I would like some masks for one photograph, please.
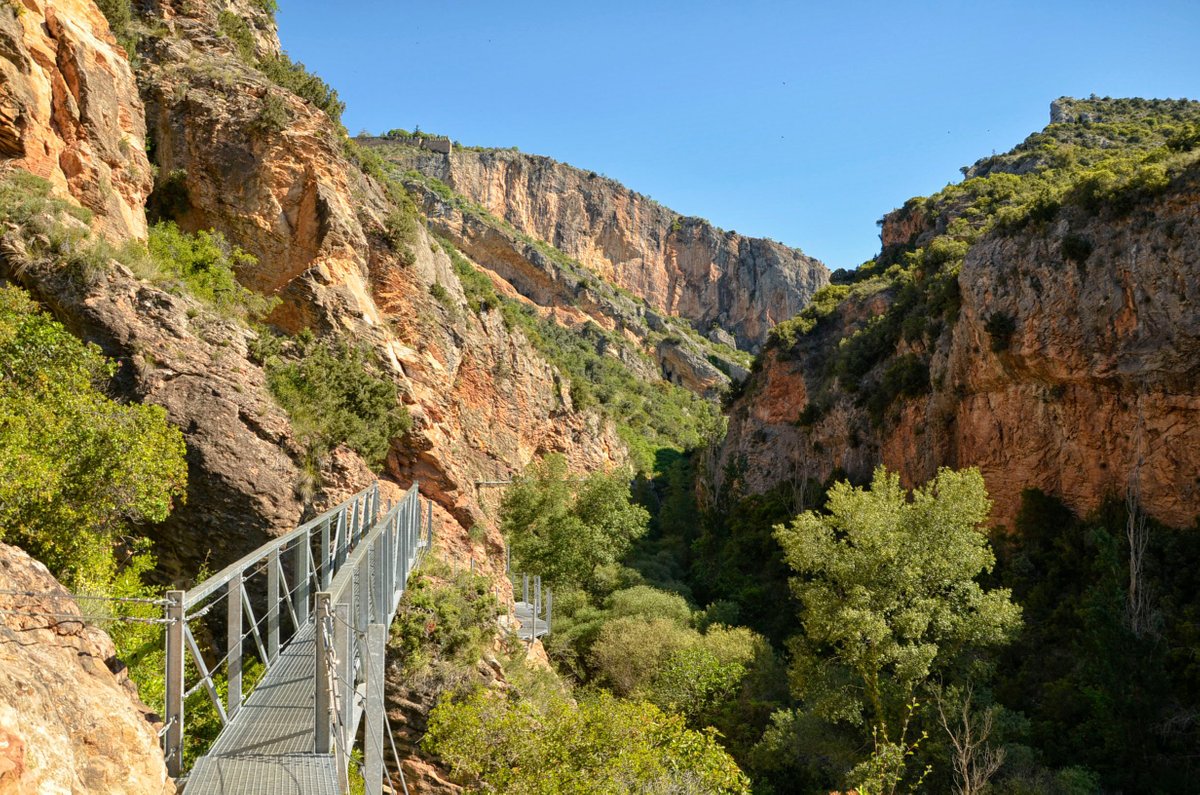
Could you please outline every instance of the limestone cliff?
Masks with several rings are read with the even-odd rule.
[[[826,266],[798,250],[775,242],[722,231],[702,219],[685,217],[605,177],[544,158],[507,150],[455,148],[449,155],[378,139],[363,139],[382,149],[403,169],[413,169],[441,181],[520,231],[565,252],[603,279],[644,299],[655,310],[687,319],[704,334],[715,328],[732,334],[741,349],[758,350],[772,326],[801,310],[814,292],[829,281]]]
[[[97,795],[159,795],[175,792],[158,745],[157,727],[115,658],[113,643],[103,631],[74,617],[81,615],[80,607],[42,565],[17,548],[0,543],[0,583],[6,591],[37,594],[33,596],[0,594],[0,794],[9,795],[28,793],[93,793]]]
[[[95,228],[115,239],[146,236],[143,204],[151,185],[150,168],[145,154],[145,118],[125,50],[118,46],[103,15],[91,0],[18,0],[0,5],[0,127],[0,159],[47,179],[95,213]]]
[[[1023,489],[1036,487],[1059,497],[1077,512],[1088,513],[1109,496],[1123,496],[1135,479],[1143,508],[1165,523],[1189,525],[1200,512],[1200,326],[1197,322],[1200,170],[1191,151],[1169,154],[1168,166],[1147,176],[1164,158],[1146,135],[1148,156],[1115,136],[1126,133],[1072,120],[1058,122],[1009,155],[976,165],[976,173],[1000,175],[970,180],[928,200],[915,200],[885,219],[881,259],[857,279],[834,287],[769,348],[730,415],[729,434],[711,462],[714,482],[758,492],[787,481],[824,480],[839,472],[864,480],[878,463],[899,471],[910,485],[930,478],[939,466],[980,466],[995,504],[995,520],[1011,525]],[[1090,170],[1060,192],[1053,205],[1035,198],[1031,216],[998,221],[976,235],[963,233],[963,208],[1014,175],[1037,176],[1057,154],[1047,137],[1066,142],[1077,161],[1095,156],[1081,134],[1104,140],[1104,156],[1144,163],[1141,178],[1097,196]],[[1101,104],[1089,112],[1129,122],[1127,108]],[[1195,114],[1192,103],[1168,111]]]
[[[561,393],[554,373],[521,338],[493,317],[460,317],[431,294],[432,285],[442,285],[452,301],[464,301],[448,256],[437,248],[417,222],[405,242],[391,241],[386,226],[398,198],[356,163],[339,126],[322,110],[270,81],[255,64],[235,55],[235,43],[223,32],[216,4],[163,4],[161,20],[170,32],[146,44],[147,66],[139,73],[160,180],[155,196],[168,200],[174,218],[186,228],[215,228],[257,257],[257,267],[241,275],[247,284],[283,299],[269,321],[288,331],[309,328],[366,343],[377,350],[415,419],[414,431],[390,454],[387,473],[403,482],[419,478],[425,491],[468,528],[483,519],[473,481],[503,479],[542,452],[563,451],[579,468],[603,468],[623,459],[622,445],[596,415],[575,412]],[[252,18],[259,56],[280,50],[271,24]],[[269,125],[263,118],[270,109],[280,109],[285,121]]]

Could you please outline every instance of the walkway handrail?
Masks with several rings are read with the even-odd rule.
[[[387,632],[409,578],[432,543],[432,507],[424,510],[415,483],[400,501],[388,509],[362,539],[327,587],[316,595],[315,670],[315,753],[335,753],[340,783],[345,790],[351,751],[361,719],[365,716],[363,776],[369,792],[379,792],[382,785],[385,716],[383,711],[384,663]]]
[[[311,621],[314,594],[333,579],[369,528],[375,526],[381,501],[377,482],[330,510],[262,546],[187,591],[167,591],[166,669],[163,744],[169,774],[177,778],[184,768],[185,701],[203,687],[224,727],[238,711],[242,702],[243,646],[251,639],[259,660],[269,669],[292,637]],[[214,662],[203,654],[190,625],[215,610],[223,599],[225,603],[225,655]],[[228,690],[224,700],[220,697],[215,676],[224,665]],[[190,667],[192,684],[188,688]]]

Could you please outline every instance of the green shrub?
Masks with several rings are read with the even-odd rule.
[[[273,92],[269,91],[264,95],[262,106],[258,114],[252,123],[252,129],[265,133],[277,133],[287,129],[292,120],[290,109],[282,97]]]
[[[598,680],[611,688],[617,695],[626,696],[645,691],[668,658],[681,650],[700,644],[700,635],[696,631],[680,625],[671,619],[659,618],[648,619],[640,616],[630,616],[605,621],[590,650],[589,663]]]
[[[481,689],[454,700],[444,699],[432,712],[422,746],[442,759],[460,781],[480,780],[488,791],[506,795],[553,795],[557,793],[688,792],[728,795],[750,792],[748,779],[718,743],[713,730],[699,732],[687,729],[681,717],[665,715],[652,704],[622,701],[604,693],[575,700],[551,687],[532,697],[520,695],[505,698]]]
[[[103,357],[95,346],[82,343],[37,307],[21,289],[0,286],[0,533],[6,542],[18,544],[47,565],[70,588],[102,593],[112,588],[127,589],[137,585],[141,574],[135,555],[130,573],[123,576],[114,553],[120,535],[134,522],[165,520],[174,502],[183,499],[187,474],[182,433],[166,422],[166,412],[158,406],[119,403],[104,395],[105,384],[115,373],[115,365]]]
[[[308,71],[303,63],[291,60],[286,52],[281,52],[277,55],[269,56],[259,62],[259,68],[272,81],[324,111],[335,125],[339,125],[346,105],[339,99],[337,91],[333,89],[318,76]]]
[[[6,254],[10,267],[17,273],[35,267],[60,270],[85,287],[92,285],[107,270],[114,259],[128,260],[137,254],[138,244],[134,243],[122,249],[115,249],[101,236],[92,234],[89,225],[93,217],[92,212],[69,201],[55,197],[50,182],[24,171],[14,170],[0,177],[0,218],[11,225],[8,229],[0,228],[0,237],[10,243]]]
[[[269,298],[243,287],[237,280],[236,270],[254,267],[258,262],[252,255],[228,243],[220,232],[202,230],[194,234],[185,233],[173,222],[162,222],[151,227],[147,245],[148,262],[154,268],[150,275],[155,278],[176,281],[194,296],[223,314],[252,318],[266,316],[279,302],[279,298]]]
[[[287,356],[272,356],[265,361],[270,389],[289,416],[296,436],[318,458],[338,444],[344,444],[360,453],[372,467],[381,467],[393,440],[411,431],[412,420],[406,407],[401,406],[394,382],[376,373],[376,357],[367,346],[352,346],[342,341],[323,341],[303,334],[288,346]]]
[[[649,515],[643,507],[631,503],[626,473],[595,472],[582,479],[571,475],[562,454],[552,454],[528,467],[506,490],[501,506],[501,528],[510,542],[515,570],[541,576],[554,586],[594,586],[597,567],[615,563],[627,552],[633,540],[645,534]]]
[[[241,16],[226,9],[221,11],[218,16],[218,25],[222,33],[232,41],[239,56],[244,62],[252,66],[256,65],[255,41],[249,25]]]
[[[453,298],[447,289],[439,282],[434,281],[429,288],[430,295],[448,309],[455,309]]]
[[[737,687],[745,673],[744,665],[737,662],[723,662],[711,651],[701,645],[683,647],[672,653],[654,673],[648,694],[649,700],[667,712],[681,715],[690,721],[709,711],[717,704],[729,697]]]
[[[692,619],[692,610],[684,598],[678,595],[645,585],[640,585],[613,592],[608,601],[608,613],[614,618],[637,616],[648,619],[667,619],[681,626],[688,626]]]
[[[131,60],[135,58],[140,36],[135,27],[135,15],[131,0],[96,0],[96,4],[104,15],[117,41],[127,53]]]
[[[439,579],[434,579],[430,572],[422,571],[411,578],[391,629],[389,645],[401,662],[405,674],[410,676],[431,665],[444,662],[465,666],[473,665],[486,648],[495,631],[499,605],[491,591],[489,578],[462,571],[453,574],[438,568]]]
[[[394,252],[400,256],[403,265],[411,265],[416,261],[412,250],[417,241],[417,235],[420,224],[415,213],[405,208],[394,208],[384,220],[384,227],[388,241]]]

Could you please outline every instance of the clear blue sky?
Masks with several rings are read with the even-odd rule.
[[[325,78],[348,104],[344,120],[351,132],[416,126],[476,145],[520,148],[606,174],[684,214],[704,216],[719,226],[796,245],[834,267],[853,267],[878,252],[876,219],[914,195],[925,195],[960,177],[957,168],[1013,145],[1048,122],[1048,102],[1059,96],[1197,97],[1200,92],[1200,3],[1096,0],[1073,2],[676,2],[489,2],[430,0],[420,2],[280,0],[280,35],[286,50]]]

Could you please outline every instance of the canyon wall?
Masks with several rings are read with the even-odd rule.
[[[704,335],[716,328],[732,334],[741,349],[758,350],[773,325],[802,310],[814,292],[829,281],[827,267],[800,251],[768,239],[752,238],[718,229],[705,220],[683,216],[608,178],[542,157],[506,150],[480,150],[457,147],[448,155],[378,139],[361,140],[384,151],[402,169],[414,169],[437,179],[522,232],[560,249],[612,284],[639,296],[658,311],[687,319]]]
[[[1015,230],[989,232],[969,246],[955,282],[962,304],[933,337],[903,339],[877,372],[906,355],[929,364],[925,394],[901,396],[875,417],[868,410],[876,382],[852,392],[841,385],[829,364],[838,346],[886,316],[903,287],[887,283],[852,287],[850,297],[793,344],[772,345],[731,411],[728,436],[710,460],[713,482],[759,493],[784,483],[823,482],[835,475],[865,480],[879,463],[901,473],[908,486],[927,481],[940,466],[981,468],[994,503],[994,520],[1011,527],[1025,488],[1037,488],[1056,496],[1082,516],[1133,487],[1144,510],[1172,526],[1191,525],[1200,511],[1200,317],[1195,310],[1200,297],[1200,169],[1192,165],[1159,194],[1127,210],[1063,207],[1052,221]],[[889,216],[883,227],[884,246],[927,245],[954,217],[926,220],[918,207],[907,207]]]

